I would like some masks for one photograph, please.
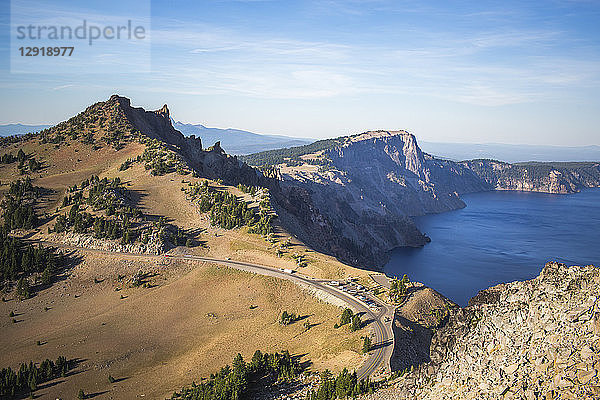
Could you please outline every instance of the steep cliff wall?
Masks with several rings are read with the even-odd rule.
[[[548,193],[565,194],[578,192],[586,188],[600,186],[600,163],[585,162],[577,163],[531,163],[511,164],[499,161],[498,160],[481,160],[464,161],[459,163],[475,173],[479,177],[496,190],[510,190],[531,191]]]
[[[374,395],[370,399],[517,399],[591,399],[600,397],[600,271],[596,266],[568,267],[563,264],[548,263],[537,278],[529,281],[502,284],[480,292],[466,308],[452,310],[447,324],[435,332],[430,347],[430,362],[402,378],[390,389]]]
[[[280,185],[279,209],[283,224],[305,242],[321,251],[332,254],[354,264],[359,263],[369,267],[385,263],[389,251],[398,246],[418,246],[427,243],[428,239],[417,228],[409,217],[452,210],[464,207],[460,194],[493,190],[522,190],[553,193],[573,193],[588,187],[600,186],[600,163],[546,163],[510,164],[492,160],[476,160],[460,162],[439,159],[423,152],[412,134],[404,131],[371,131],[352,136],[316,142],[310,145],[250,155],[247,160],[258,165],[276,165],[281,179]]]
[[[318,250],[334,255],[350,263],[374,268],[387,260],[389,251],[400,246],[422,246],[430,240],[417,229],[410,216],[454,210],[465,206],[457,193],[490,190],[490,186],[462,165],[435,159],[421,151],[414,136],[404,131],[373,131],[354,136],[332,140],[327,148],[321,148],[315,153],[304,155],[280,167],[281,177],[281,195],[278,202],[278,213],[284,225],[301,239]]]

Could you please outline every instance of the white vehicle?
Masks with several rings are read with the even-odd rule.
[[[338,286],[341,284],[337,281],[332,281],[329,283],[333,286]]]
[[[283,272],[290,274],[292,274],[294,271],[291,269],[284,269]]]

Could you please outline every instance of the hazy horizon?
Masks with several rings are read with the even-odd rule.
[[[179,2],[177,8],[156,0],[151,2],[151,69],[137,73],[90,74],[84,66],[75,73],[22,74],[9,72],[7,28],[0,37],[0,52],[5,52],[0,69],[0,84],[3,94],[0,104],[0,121],[38,123],[63,121],[95,102],[105,100],[115,93],[131,98],[134,105],[155,110],[167,102],[175,119],[215,127],[232,127],[266,134],[320,139],[376,129],[406,129],[425,141],[446,142],[569,145],[573,146],[599,144],[600,74],[600,3],[559,1],[546,3],[496,2],[461,3],[427,2],[412,3],[387,0],[352,1],[274,1],[223,0],[215,2]],[[39,13],[48,18],[68,18],[74,22],[95,17],[128,18],[128,13],[101,1],[77,8],[65,0],[58,0],[30,13]],[[0,5],[0,27],[10,27],[9,2]],[[118,54],[98,54],[96,62]]]
[[[276,133],[251,131],[243,127],[225,126],[211,126],[201,122],[190,122],[174,119],[173,122],[188,125],[192,125],[196,126],[200,125],[208,129],[231,130],[241,131],[263,136],[280,136],[290,138],[296,138],[304,140],[316,141],[326,139],[331,139],[343,136],[347,136],[362,133],[368,131],[384,130],[389,131],[397,131],[404,130],[412,134],[416,137],[420,144],[425,143],[435,144],[468,145],[487,145],[510,146],[518,146],[569,148],[600,147],[600,142],[596,143],[584,144],[577,145],[563,144],[528,143],[488,142],[475,142],[455,141],[433,140],[423,140],[416,134],[407,129],[398,128],[390,129],[379,128],[362,131],[351,132],[343,135],[335,135],[318,138],[302,136],[293,136],[275,132]],[[0,127],[4,127],[13,125],[34,126],[53,126],[65,120],[60,120],[54,123],[42,123],[36,124],[24,122],[0,122]]]

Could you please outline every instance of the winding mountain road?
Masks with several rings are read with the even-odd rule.
[[[48,245],[63,248],[110,255],[120,255],[154,259],[171,259],[190,260],[220,265],[265,276],[269,276],[290,281],[297,284],[307,286],[343,301],[347,306],[357,312],[362,314],[362,320],[368,325],[372,325],[375,337],[371,351],[368,358],[359,368],[356,372],[359,379],[364,379],[390,371],[390,362],[394,347],[394,337],[392,326],[395,311],[393,307],[386,304],[375,296],[367,295],[369,299],[378,305],[378,312],[373,311],[365,302],[333,286],[329,285],[329,281],[316,279],[296,272],[292,273],[286,272],[282,269],[251,263],[225,259],[220,259],[184,254],[170,254],[156,255],[135,253],[115,252],[106,250],[92,249],[60,243],[42,241]]]
[[[377,373],[390,372],[390,361],[394,346],[394,337],[391,325],[394,317],[394,308],[387,305],[372,295],[370,299],[378,303],[379,309],[378,313],[373,311],[367,305],[357,298],[326,283],[330,281],[319,280],[296,273],[289,273],[276,268],[244,262],[188,255],[174,255],[169,258],[194,260],[218,264],[245,271],[292,281],[301,285],[306,285],[340,299],[356,312],[363,313],[362,320],[369,324],[373,324],[375,335],[375,340],[373,344],[373,349],[367,360],[357,371],[358,379],[364,379]]]

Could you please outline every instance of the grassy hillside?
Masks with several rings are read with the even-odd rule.
[[[202,376],[208,376],[229,362],[239,352],[248,360],[256,349],[272,352],[287,349],[294,355],[304,355],[301,361],[312,360],[312,370],[328,368],[337,371],[360,362],[361,333],[332,328],[339,318],[337,308],[320,302],[291,283],[209,265],[194,265],[182,262],[158,266],[154,260],[132,257],[115,258],[104,254],[83,252],[85,261],[72,270],[70,277],[28,301],[0,303],[0,328],[3,332],[0,343],[3,349],[2,366],[17,366],[22,360],[54,358],[64,354],[67,358],[81,360],[75,370],[76,374],[60,379],[57,384],[35,392],[43,398],[74,398],[81,387],[87,393],[100,393],[99,398],[134,398],[143,393],[147,399],[164,398]],[[286,326],[278,324],[279,316],[284,310],[307,317],[302,321]],[[134,287],[128,281],[141,270],[148,274],[148,287]],[[11,323],[10,312],[15,313],[18,323]],[[118,381],[112,384],[107,380],[110,374]],[[306,331],[303,323],[308,320],[312,327]]]
[[[18,301],[15,289],[16,279],[6,283],[0,308],[1,347],[5,350],[0,368],[62,355],[79,360],[75,374],[35,393],[72,399],[80,388],[104,398],[132,398],[144,393],[149,398],[161,398],[228,363],[240,351],[248,359],[256,349],[275,351],[286,349],[314,362],[314,368],[339,370],[360,365],[360,333],[332,329],[339,310],[315,299],[295,286],[283,282],[191,262],[185,263],[157,264],[156,259],[119,253],[114,250],[139,251],[146,230],[158,226],[172,227],[170,234],[193,239],[190,247],[172,237],[166,237],[170,253],[183,253],[255,262],[280,268],[302,269],[303,274],[329,279],[367,275],[311,250],[290,236],[274,218],[271,235],[250,233],[252,226],[218,223],[202,205],[202,197],[191,196],[190,188],[205,185],[211,193],[229,193],[232,206],[260,215],[262,196],[254,188],[226,186],[219,179],[205,179],[191,169],[178,151],[138,132],[110,101],[90,107],[87,112],[39,134],[1,140],[0,150],[0,200],[6,198],[12,183],[29,177],[37,195],[28,197],[38,219],[33,229],[14,229],[12,234],[43,243],[52,242],[70,261],[49,284],[41,284],[42,274],[35,271],[25,278],[31,283],[31,298]],[[283,310],[307,316],[311,326],[307,332],[302,322],[285,328],[276,323]],[[105,234],[107,221],[123,224],[118,239]],[[67,221],[67,232],[56,232],[59,221]],[[131,229],[131,242],[125,241],[122,234]],[[117,379],[115,384],[108,383],[108,374]]]

